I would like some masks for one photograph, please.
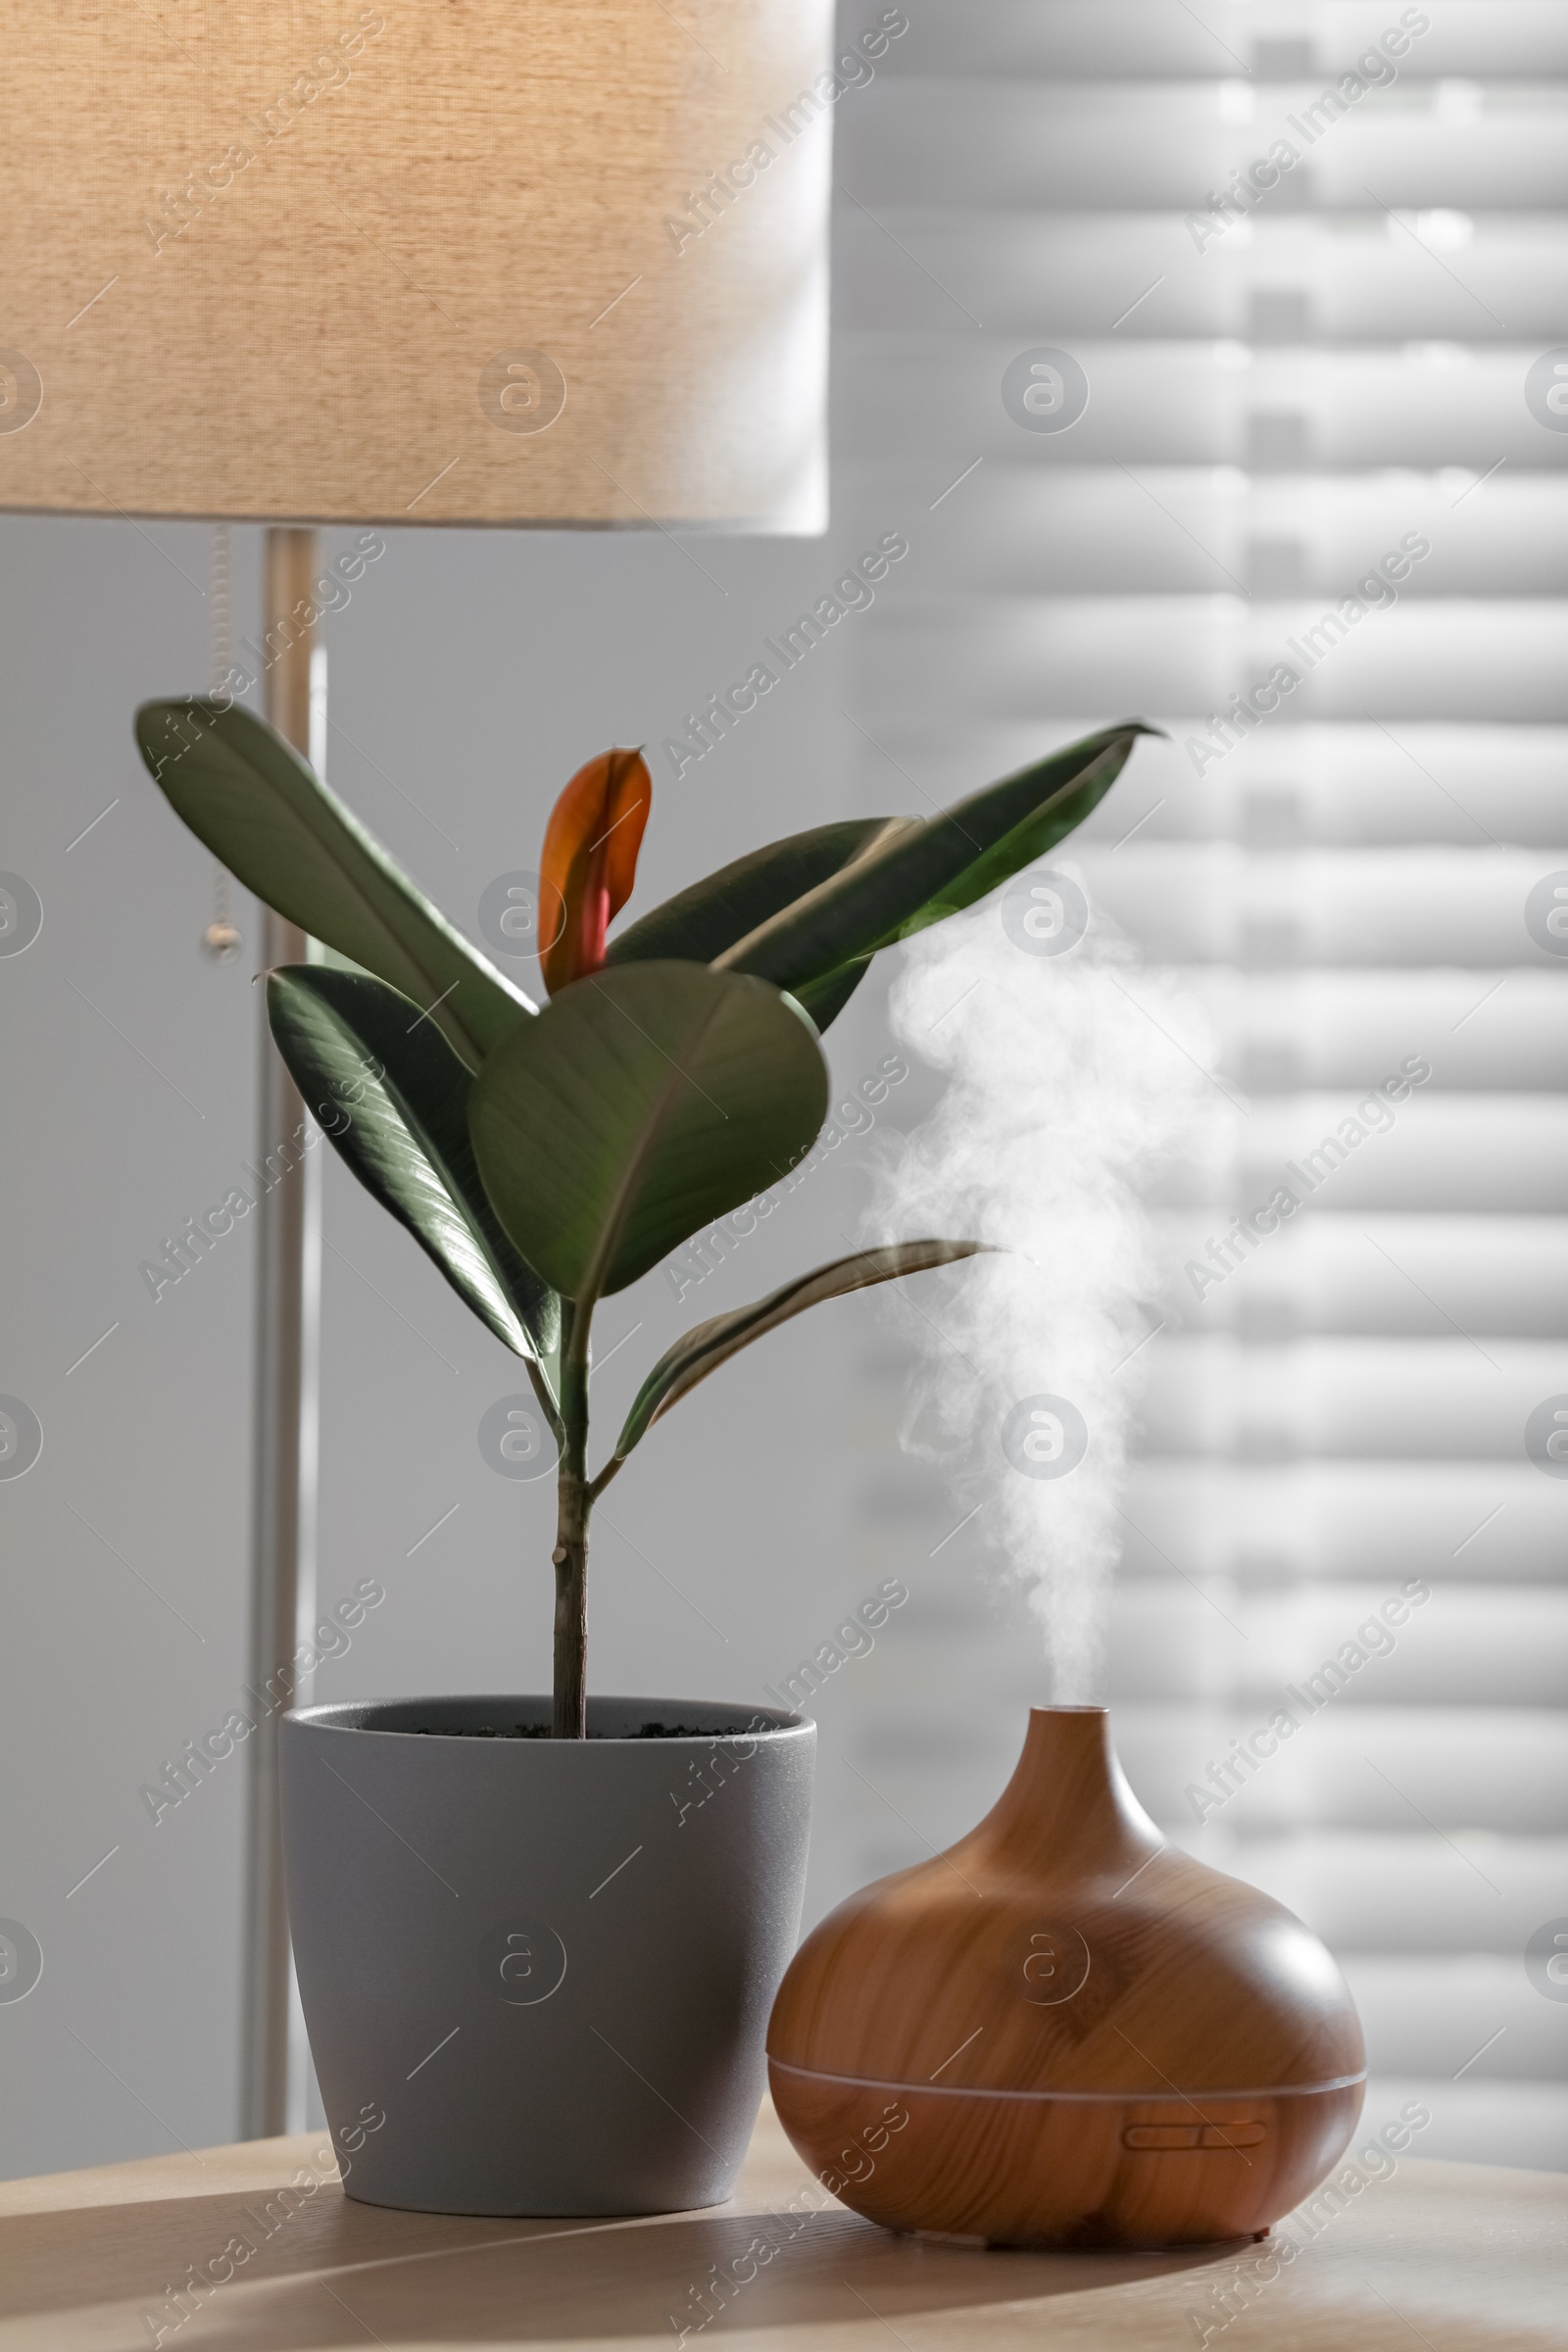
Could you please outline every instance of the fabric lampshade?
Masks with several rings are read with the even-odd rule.
[[[17,0],[7,26],[7,133],[0,159],[0,505],[16,509],[281,520],[637,525],[655,521],[800,533],[823,528],[831,0],[177,0],[107,10],[96,0]]]

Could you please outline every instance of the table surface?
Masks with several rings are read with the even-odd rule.
[[[765,2106],[734,2200],[703,2213],[608,2222],[455,2219],[370,2208],[343,2196],[324,2134],[254,2142],[0,2184],[0,2347],[38,2352],[125,2352],[158,2344],[184,2352],[363,2352],[364,2347],[530,2346],[629,2352],[714,2341],[780,2352],[1014,2352],[1047,2344],[1070,2352],[1221,2346],[1233,2352],[1532,2352],[1568,2345],[1568,2177],[1408,2159],[1310,2221],[1296,2216],[1266,2244],[1143,2255],[1008,2253],[890,2236],[816,2190]],[[251,2246],[230,2278],[181,2309],[167,2291],[223,2258],[231,2240]],[[762,2266],[747,2251],[760,2240],[778,2249]],[[715,2275],[731,2281],[722,2308],[711,2287]],[[292,2206],[275,2192],[297,2182]]]

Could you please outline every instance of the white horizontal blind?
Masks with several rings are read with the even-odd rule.
[[[1540,359],[1568,334],[1568,10],[1545,0],[1291,1],[931,0],[839,117],[838,518],[906,530],[911,557],[860,631],[848,710],[861,735],[863,806],[906,804],[891,761],[925,794],[947,798],[1077,732],[1136,710],[1167,727],[1072,848],[1094,903],[1206,999],[1225,1043],[1226,1083],[1248,1103],[1233,1157],[1174,1185],[1159,1209],[1171,1272],[1129,1512],[1109,1687],[1124,1759],[1144,1799],[1190,1849],[1275,1891],[1328,1936],[1363,2009],[1378,2099],[1421,2095],[1434,2113],[1424,2151],[1568,2167],[1568,2010],[1526,1975],[1526,1940],[1568,1907],[1568,1486],[1526,1453],[1529,1416],[1568,1387],[1568,969],[1531,893],[1568,863],[1567,435],[1544,406]],[[930,1567],[906,1633],[925,1651],[861,1718],[863,1869],[888,1868],[967,1825],[993,1793],[1039,1674],[1017,1638],[977,1628],[961,1535]],[[1004,371],[1041,346],[1071,354],[1091,394],[1069,430],[1027,430],[1003,404]],[[1187,1793],[1296,1690],[1301,1730],[1221,1804]],[[865,1542],[884,1566],[920,1564],[930,1512],[901,1523],[895,1482],[868,1472]],[[1410,1581],[1428,1593],[1320,1705],[1306,1682]],[[1207,1253],[1295,1165],[1303,1208],[1253,1248]],[[1253,202],[1214,216],[1207,203],[1285,139],[1298,155]],[[1284,663],[1299,680],[1259,724],[1209,722]],[[1350,1137],[1356,1102],[1402,1068],[1426,1073]],[[1386,555],[1397,587],[1340,604]],[[1398,65],[1343,80],[1387,32]],[[878,1353],[890,1421],[903,1363],[891,1341]]]

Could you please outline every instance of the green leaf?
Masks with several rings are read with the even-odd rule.
[[[251,712],[197,697],[147,703],[136,713],[136,737],[145,763],[178,815],[239,881],[282,916],[425,1007],[470,1070],[535,1007],[461,936],[284,740]]]
[[[694,1327],[668,1348],[644,1381],[615,1446],[614,1459],[624,1458],[657,1420],[717,1367],[742,1348],[812,1305],[871,1286],[949,1263],[993,1248],[975,1241],[930,1240],[891,1245],[857,1252],[800,1277],[761,1299]]]
[[[843,967],[821,979],[803,984],[795,999],[811,1018],[819,1034],[825,1031],[870,970],[871,958],[865,957]]]
[[[871,818],[836,822],[775,841],[719,869],[662,904],[620,932],[609,945],[606,961],[612,965],[646,959],[678,959],[710,963],[745,936],[867,853],[876,843],[909,830],[914,819]],[[865,963],[817,993],[814,1001],[799,997],[820,1032],[825,1030],[863,977],[869,963]]]
[[[303,1097],[345,1162],[372,1196],[411,1232],[471,1310],[515,1353],[546,1368],[552,1365],[560,1341],[560,1300],[517,1253],[494,1215],[480,1182],[467,1128],[470,1075],[432,1024],[410,1000],[372,977],[313,966],[287,966],[267,975],[268,1012],[273,1036]]]
[[[792,1001],[764,982],[681,960],[605,968],[568,986],[490,1055],[473,1089],[469,1125],[485,1189],[517,1249],[559,1292],[582,1303],[628,1286],[683,1239],[787,1173],[808,1151],[829,1107],[826,1065],[810,1022]]]
[[[765,920],[713,958],[718,968],[754,972],[799,994],[890,944],[971,905],[1054,847],[1091,812],[1121,771],[1137,736],[1159,731],[1130,720],[1085,739],[956,805],[934,819],[888,832],[852,862]]]
[[[610,943],[606,958],[612,965],[631,960],[675,959],[708,963],[763,921],[850,864],[884,833],[906,829],[907,819],[868,818],[832,823],[774,841],[704,877],[619,932]]]

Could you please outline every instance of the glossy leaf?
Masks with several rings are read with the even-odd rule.
[[[285,918],[430,1011],[430,1016],[470,1070],[535,1007],[485,959],[416,888],[388,855],[274,730],[238,706],[184,698],[144,704],[136,715],[136,736],[144,760],[175,811],[240,882]]]
[[[911,830],[915,820],[896,818],[843,820],[778,840],[713,872],[641,917],[610,943],[606,960],[612,966],[635,960],[674,958],[710,963],[757,927],[845,868],[880,841]],[[803,988],[798,999],[823,1032],[864,976],[869,961],[808,994]]]
[[[612,965],[629,960],[679,959],[708,963],[769,917],[844,868],[886,833],[907,830],[908,820],[877,817],[835,822],[776,840],[721,867],[643,915],[611,941],[606,958]]]
[[[872,958],[867,957],[842,967],[818,980],[803,984],[795,998],[811,1018],[819,1034],[824,1033],[868,973]]]
[[[859,858],[762,922],[713,958],[718,967],[756,973],[800,993],[880,949],[969,906],[1050,850],[1092,811],[1119,774],[1138,735],[1158,732],[1134,720],[1093,735],[972,796],[930,821],[912,822],[870,846]]]
[[[550,908],[552,935],[540,949],[541,969],[551,995],[604,964],[607,925],[631,895],[641,842],[651,808],[652,787],[648,768],[639,751],[612,750],[587,762],[573,776],[557,801],[548,824],[541,859],[541,909]]]
[[[465,1301],[506,1346],[549,1370],[560,1340],[560,1300],[517,1253],[491,1209],[478,1175],[467,1128],[470,1074],[433,1025],[409,999],[369,976],[311,966],[287,966],[267,976],[268,1012],[273,1036],[306,1102],[345,1162],[372,1196],[411,1232]]]
[[[474,1087],[469,1125],[486,1191],[516,1248],[559,1292],[581,1302],[623,1288],[655,1265],[677,1243],[787,1173],[808,1151],[828,1110],[828,1074],[813,1029],[797,1005],[766,983],[681,960],[613,967],[574,983],[490,1055]]]
[[[812,1305],[877,1284],[940,1266],[993,1248],[975,1241],[930,1240],[890,1245],[863,1250],[813,1270],[751,1304],[696,1326],[668,1348],[644,1381],[615,1446],[615,1456],[622,1459],[660,1417],[733,1354]]]

